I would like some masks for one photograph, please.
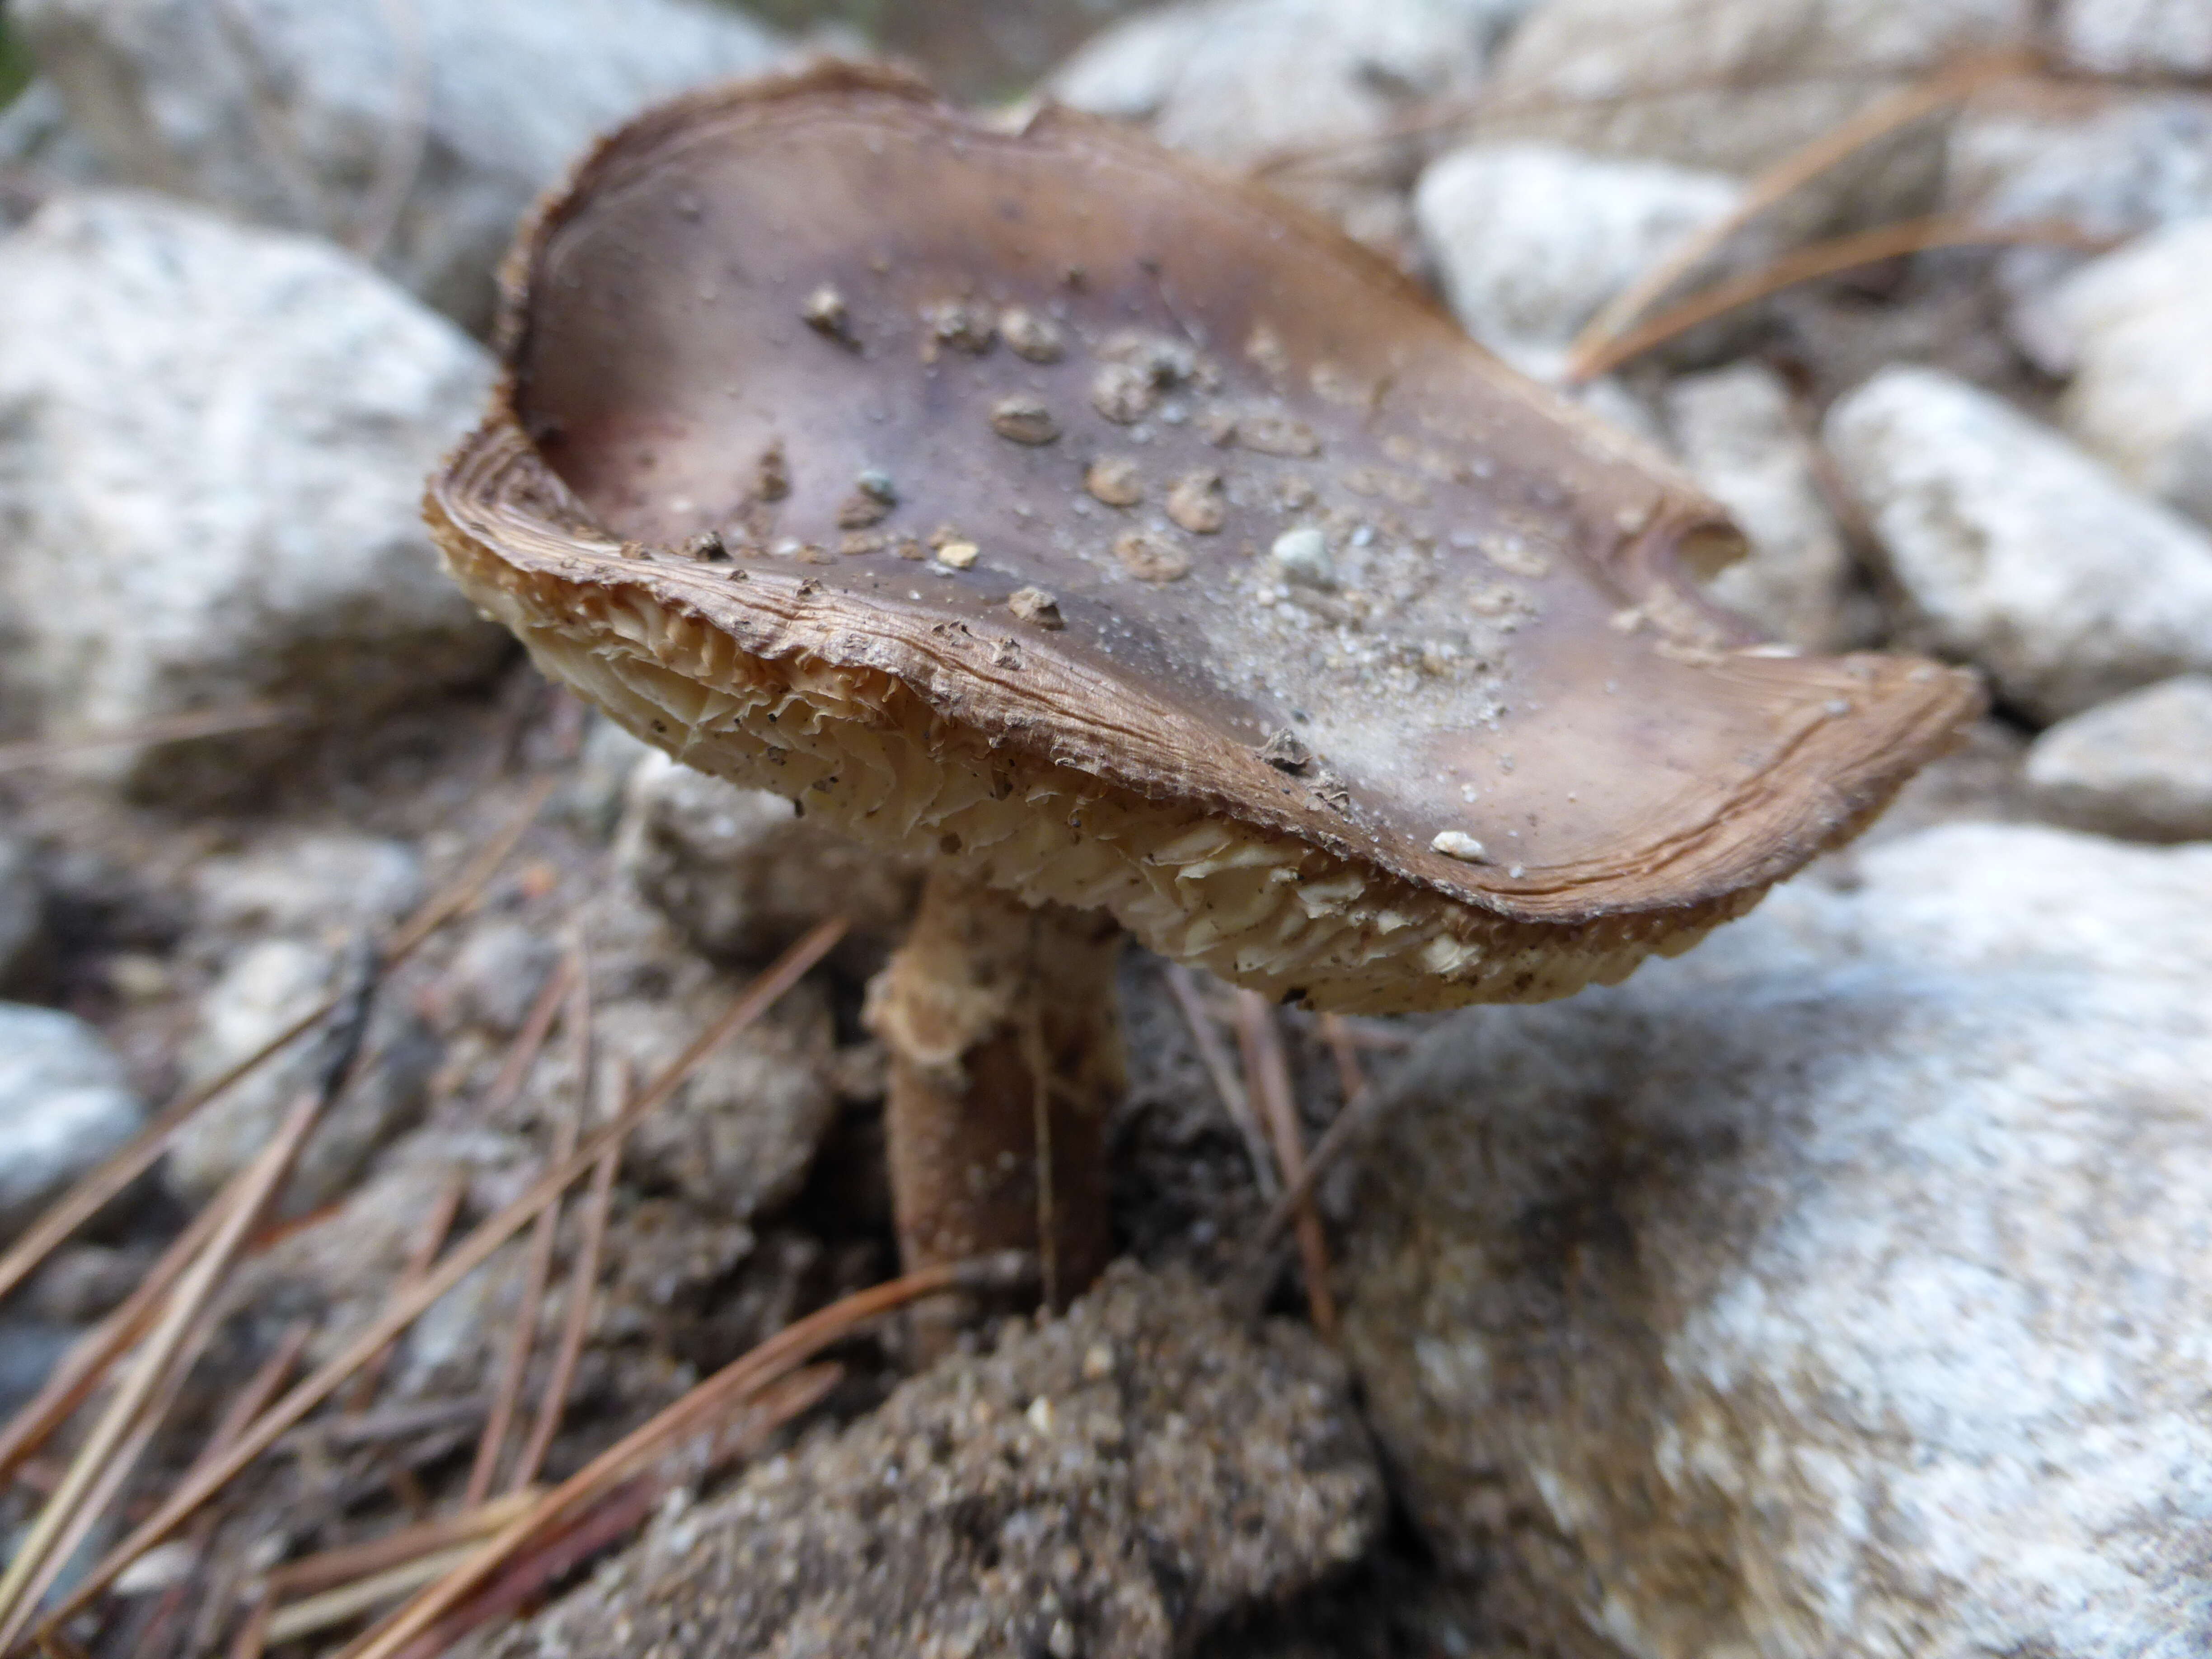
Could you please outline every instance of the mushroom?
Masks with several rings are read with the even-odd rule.
[[[1047,106],[1017,132],[975,121],[894,71],[831,64],[674,101],[606,139],[528,227],[507,271],[503,379],[487,417],[430,485],[426,512],[454,576],[537,659],[639,736],[707,772],[784,793],[836,831],[934,860],[914,934],[870,990],[871,1018],[894,1054],[889,1131],[902,1244],[915,1261],[1038,1242],[1054,1302],[1079,1290],[1107,1255],[1101,1125],[1121,1074],[1112,972],[1120,933],[1243,986],[1312,1007],[1380,1013],[1559,997],[1687,947],[1869,818],[1980,707],[1967,676],[1898,656],[1808,657],[1759,641],[1694,585],[1743,546],[1721,510],[1653,455],[1498,364],[1402,276],[1316,218],[1104,122]]]

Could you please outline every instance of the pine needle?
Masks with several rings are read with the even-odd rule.
[[[287,706],[253,702],[225,708],[200,711],[145,722],[131,726],[78,736],[0,744],[0,774],[43,767],[79,754],[122,748],[142,748],[225,735],[295,723],[301,718],[299,711]]]
[[[539,1213],[533,1224],[523,1288],[490,1408],[479,1440],[464,1498],[465,1507],[476,1508],[489,1497],[526,1374],[545,1290],[550,1279],[562,1206],[556,1200]],[[582,969],[573,951],[550,978],[541,1001],[546,1007],[546,1024],[550,1025],[553,1008],[568,996]],[[550,1162],[557,1166],[572,1157],[580,1134],[580,1100],[558,1121]],[[588,1030],[588,1004],[580,1011],[571,1000],[571,1023]]]
[[[1034,1279],[1036,1260],[1024,1252],[934,1266],[845,1297],[787,1328],[705,1381],[537,1502],[530,1512],[481,1549],[477,1556],[379,1628],[343,1650],[337,1659],[392,1659],[538,1535],[575,1517],[771,1382],[780,1379],[863,1323],[922,1297],[953,1290],[1002,1288],[1015,1275]]]
[[[832,948],[849,925],[840,917],[817,927],[784,953],[618,1117],[589,1137],[574,1155],[473,1231],[406,1298],[396,1302],[349,1342],[344,1349],[281,1400],[226,1454],[182,1485],[82,1581],[41,1628],[57,1629],[101,1594],[131,1561],[161,1540],[246,1466],[330,1395],[372,1354],[487,1259],[687,1080],[693,1070],[729,1038],[759,1018]]]
[[[1191,1033],[1202,1065],[1243,1142],[1257,1188],[1262,1197],[1273,1200],[1281,1188],[1273,1153],[1213,1019],[1188,969],[1180,963],[1165,963],[1164,977],[1171,995]]]
[[[0,1299],[14,1291],[55,1249],[155,1163],[187,1121],[212,1102],[338,1009],[343,996],[334,994],[216,1078],[171,1102],[128,1143],[62,1196],[0,1259]],[[382,969],[388,974],[434,933],[471,904],[542,810],[556,781],[548,777],[534,787],[512,820],[446,890],[434,896],[398,927],[382,951]]]
[[[1996,81],[2018,76],[2031,67],[2027,60],[2014,53],[1964,61],[1892,94],[1790,154],[1753,180],[1738,206],[1721,219],[1692,231],[1643,276],[1617,295],[1583,329],[1568,349],[1566,374],[1571,383],[1580,383],[1606,371],[1597,365],[1610,341],[1740,230],[1804,185],[1881,138],[1952,103],[1962,100]]]
[[[1329,1276],[1326,1236],[1313,1200],[1296,1104],[1280,1033],[1272,1006],[1255,992],[1240,989],[1237,994],[1237,1029],[1253,1095],[1272,1132],[1276,1153],[1288,1188],[1299,1194],[1293,1204],[1310,1316],[1316,1333],[1331,1344],[1336,1340],[1338,1320]]]
[[[1662,343],[1727,313],[1795,285],[1886,259],[1945,246],[2030,245],[2060,245],[2093,252],[2110,245],[2069,222],[2038,222],[2008,225],[1983,224],[1965,215],[1936,215],[1888,225],[1802,246],[1756,270],[1713,285],[1632,331],[1589,353],[1568,376],[1571,383],[1598,377]]]

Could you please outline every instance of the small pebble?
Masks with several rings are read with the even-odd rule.
[[[845,343],[851,343],[849,313],[842,295],[833,285],[823,283],[811,292],[802,308],[802,315],[808,326],[826,337]]]
[[[945,543],[937,550],[936,557],[939,563],[952,569],[963,570],[971,568],[976,562],[981,550],[975,543],[964,540],[952,540]]]
[[[1336,586],[1336,570],[1323,533],[1317,526],[1297,526],[1279,535],[1270,546],[1269,557],[1280,574],[1287,580],[1316,589],[1328,590]]]
[[[696,533],[683,544],[683,550],[696,559],[703,561],[718,560],[726,556],[727,551],[723,538],[719,532],[711,529]]]
[[[1006,602],[1009,611],[1018,619],[1033,622],[1048,630],[1058,630],[1066,625],[1058,607],[1055,596],[1045,590],[1034,586],[1025,586],[1011,592]]]

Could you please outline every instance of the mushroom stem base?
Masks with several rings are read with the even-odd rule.
[[[869,988],[866,1022],[889,1049],[888,1152],[896,1219],[906,1270],[996,1250],[1036,1251],[1048,1304],[1060,1310],[1101,1273],[1111,1252],[1103,1130],[1107,1115],[1126,1084],[1114,974],[1121,934],[1109,918],[1051,904],[1037,907],[939,871],[928,879],[910,936]],[[950,1300],[918,1310],[912,1325],[917,1349],[925,1356],[945,1346],[964,1310]]]

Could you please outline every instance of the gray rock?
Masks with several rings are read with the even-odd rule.
[[[494,271],[523,211],[599,133],[653,100],[687,88],[770,67],[781,52],[775,39],[732,9],[682,0],[229,0],[220,5],[200,0],[19,0],[10,15],[82,131],[124,181],[198,199],[258,222],[328,236],[368,257],[437,308],[479,331],[491,315]]]
[[[2053,31],[2060,56],[2069,66],[2096,76],[2192,77],[2212,74],[2212,9],[2201,0],[2063,0],[2055,15]]]
[[[830,1066],[835,1030],[819,988],[808,984],[788,994],[773,1012],[702,1063],[672,1102],[641,1124],[627,1144],[625,1169],[648,1186],[672,1191],[709,1212],[743,1223],[796,1194],[838,1109]],[[728,1007],[743,981],[696,971],[702,965],[679,957],[668,965],[675,980],[642,994],[609,1000],[598,1012],[593,1029],[599,1049],[643,1084],[653,1079],[689,1042]]]
[[[504,1037],[521,1028],[561,954],[558,944],[541,930],[513,920],[495,920],[472,929],[460,945],[447,972],[443,988],[451,1003],[451,1011],[463,1021]]]
[[[629,781],[627,814],[616,838],[617,866],[697,950],[714,958],[757,961],[774,954],[831,915],[847,915],[864,948],[878,953],[904,929],[915,898],[920,872],[912,861],[850,842],[799,817],[791,800],[766,791],[742,788],[684,765],[653,750],[637,764]]]
[[[1877,624],[1860,586],[1846,540],[1817,486],[1814,447],[1800,426],[1788,389],[1773,370],[1747,362],[1672,382],[1665,393],[1665,410],[1683,465],[1732,515],[1752,544],[1751,554],[1722,571],[1707,589],[1714,599],[1752,621],[1773,637],[1809,652],[1840,651],[1870,642]]]
[[[1960,55],[2027,43],[2035,8],[2030,0],[1547,0],[1501,50],[1474,125],[1484,138],[1541,138],[1593,153],[1659,161],[1749,177],[1872,103]],[[1924,208],[1936,187],[1942,156],[1939,119],[1870,146],[1781,205],[1777,216],[1793,236],[1823,222],[1893,219]]]
[[[489,368],[474,343],[344,254],[305,238],[242,229],[179,205],[117,193],[55,198],[0,247],[0,604],[21,636],[4,664],[12,694],[30,702],[50,736],[128,727],[191,708],[270,698],[343,727],[398,702],[480,678],[504,655],[501,636],[473,612],[439,569],[416,510],[423,477],[477,405]],[[211,760],[202,744],[100,751],[80,769],[144,790],[196,788],[287,750],[230,738]]]
[[[207,860],[193,873],[191,883],[199,922],[210,932],[241,938],[281,933],[337,944],[356,933],[387,928],[413,909],[427,896],[420,859],[415,848],[402,842],[329,831],[279,832],[242,852]]]
[[[1070,58],[1048,83],[1053,95],[1073,106],[1126,120],[1146,122],[1162,142],[1223,162],[1245,166],[1290,150],[1358,144],[1377,136],[1416,100],[1472,89],[1491,45],[1531,0],[1202,0],[1137,15],[1102,33]]]
[[[647,755],[658,752],[612,720],[593,710],[586,713],[585,731],[575,765],[555,799],[559,811],[584,834],[597,841],[606,841],[618,826],[631,775]]]
[[[48,1009],[0,1002],[0,1243],[14,1237],[51,1200],[140,1129],[145,1115],[142,1103],[129,1086],[118,1060],[93,1027],[70,1015]]]
[[[1917,631],[1931,647],[1973,661],[1990,673],[2005,699],[2039,720],[2053,720],[2160,678],[2212,667],[2212,538],[2174,512],[2137,494],[2064,439],[1990,394],[1935,370],[1894,366],[1833,405],[1825,425],[1828,448],[1869,517]]]
[[[2074,377],[2060,404],[2061,419],[2072,435],[2138,487],[2212,526],[2212,387],[2200,367],[2212,357],[2212,216],[2174,222],[2083,267],[2023,308],[2025,325],[2039,340],[2044,364]]]
[[[2038,809],[2058,822],[2126,838],[2159,842],[2212,839],[2212,678],[2193,675],[2176,678],[2077,714],[2041,733],[2028,752],[2025,775]]]
[[[52,1371],[82,1333],[82,1329],[38,1319],[0,1319],[0,1414],[9,1419],[34,1397]]]
[[[44,940],[44,896],[27,849],[14,840],[0,835],[0,992],[16,988],[30,971],[41,951]]]
[[[1944,164],[1943,206],[1989,223],[2061,221],[2097,237],[2127,237],[2182,219],[2212,215],[2212,97],[2202,93],[2074,86],[2060,90],[2029,84],[2001,86],[1976,99],[1951,127]],[[1994,267],[1998,289],[2013,307],[2008,330],[2029,356],[2051,372],[2061,372],[2024,304],[2084,261],[2082,253],[2056,247],[2024,246],[2001,252]]]
[[[1601,160],[1548,144],[1512,143],[1466,147],[1443,157],[1424,171],[1414,199],[1422,243],[1455,314],[1475,338],[1510,354],[1517,344],[1564,344],[1608,301],[1696,230],[1726,216],[1741,200],[1741,186],[1733,179],[1658,162]]]
[[[1492,1607],[1545,1651],[1656,1659],[1710,1656],[2167,1656],[2199,1651],[2212,1595],[2201,1539],[2212,1522],[2212,1431],[2200,1404],[2212,1379],[2212,1243],[2198,1201],[2212,1171],[2212,848],[2144,849],[2036,828],[1961,825],[1868,852],[1846,891],[1800,880],[1691,956],[1565,1006],[1462,1014],[1412,1057],[1357,1207],[1346,1257],[1346,1346],[1414,1513],[1449,1565],[1488,1575]]]
[[[302,1150],[282,1203],[284,1214],[300,1214],[335,1200],[350,1188],[381,1147],[420,1119],[437,1052],[420,1019],[385,1000],[374,1011],[364,1043],[374,1063],[327,1113]],[[344,951],[332,945],[278,936],[264,939],[239,952],[202,999],[181,1058],[185,1085],[196,1087],[229,1070],[319,1004],[343,983]],[[169,1182],[191,1204],[203,1203],[264,1149],[295,1099],[318,1076],[318,1044],[305,1038],[210,1103],[176,1134],[165,1166]]]
[[[1160,1659],[1188,1651],[1223,1619],[1296,1593],[1362,1554],[1381,1524],[1382,1482],[1337,1360],[1302,1329],[1275,1322],[1255,1334],[1180,1273],[1154,1278],[1122,1263],[1063,1318],[1031,1331],[1017,1323],[988,1358],[955,1357],[898,1389],[881,1408],[840,1434],[824,1433],[747,1473],[725,1497],[665,1507],[640,1541],[542,1614],[483,1646],[501,1657],[647,1650],[667,1659],[723,1653],[1081,1654],[1087,1659]]]

